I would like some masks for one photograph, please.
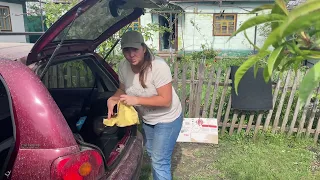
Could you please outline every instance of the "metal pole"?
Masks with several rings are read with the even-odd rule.
[[[40,13],[41,15],[40,16],[41,20],[42,30],[44,33],[44,27],[43,14],[42,4],[41,0],[39,0],[40,6]]]
[[[254,40],[254,46],[255,44],[254,49],[254,54],[256,54],[256,50],[257,51],[255,47],[256,46],[257,36],[257,26],[255,26]],[[258,13],[256,13],[256,16],[258,16]]]

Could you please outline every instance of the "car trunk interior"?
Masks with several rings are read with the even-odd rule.
[[[107,72],[93,55],[82,55],[66,59],[62,58],[52,61],[53,62],[48,69],[43,78],[42,81],[48,89],[51,95],[59,107],[73,133],[81,136],[84,142],[92,144],[100,148],[107,160],[111,153],[117,149],[120,141],[122,141],[128,135],[127,128],[113,127],[106,127],[103,123],[103,118],[105,118],[107,114],[107,100],[114,94],[117,89],[117,85],[111,74]],[[77,124],[81,118],[86,120],[82,125]],[[38,70],[41,71],[41,66]]]

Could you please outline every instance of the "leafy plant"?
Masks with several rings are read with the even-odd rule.
[[[44,10],[46,15],[46,19],[45,22],[47,27],[49,27],[55,22],[64,14],[70,9],[74,6],[80,1],[76,0],[70,0],[69,3],[55,3],[52,1],[47,1],[44,6]]]
[[[240,80],[248,69],[253,66],[256,70],[256,63],[261,60],[266,62],[264,69],[264,80],[268,82],[272,74],[276,71],[282,72],[292,67],[296,72],[304,59],[320,59],[320,39],[320,24],[319,20],[320,16],[320,1],[316,0],[309,0],[293,9],[293,10],[289,12],[286,6],[286,2],[283,0],[276,0],[274,5],[264,5],[252,10],[252,14],[264,10],[270,10],[269,14],[262,14],[254,17],[244,22],[242,25],[230,38],[241,32],[244,32],[248,29],[260,25],[271,23],[271,30],[266,39],[262,47],[257,47],[259,52],[251,57],[240,66],[235,75],[235,82],[236,93]],[[299,99],[301,102],[301,106],[304,105],[307,100],[309,95],[320,82],[320,63],[316,63],[307,73],[299,87]]]

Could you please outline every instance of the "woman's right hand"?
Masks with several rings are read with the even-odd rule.
[[[115,105],[119,102],[116,100],[112,97],[107,100],[108,115],[108,119],[110,119],[113,114],[113,110],[115,106]]]

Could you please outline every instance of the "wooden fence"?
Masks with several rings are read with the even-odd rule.
[[[320,94],[320,88],[312,95],[308,99],[306,104],[301,110],[298,100],[298,88],[302,78],[305,73],[300,71],[296,74],[292,71],[285,72],[282,76],[278,74],[273,77],[274,82],[273,89],[273,109],[268,111],[242,111],[231,109],[231,81],[229,79],[231,68],[224,69],[217,67],[207,67],[205,63],[193,64],[184,64],[176,63],[172,66],[174,79],[173,84],[181,99],[184,113],[186,117],[195,118],[199,117],[206,118],[217,118],[221,134],[227,133],[231,135],[242,131],[246,133],[254,132],[254,136],[260,131],[269,131],[273,133],[281,132],[290,135],[295,134],[299,136],[303,135],[308,136],[313,135],[315,143],[318,139],[320,128],[319,98],[315,98]]]
[[[229,78],[231,69],[212,66],[208,66],[204,63],[181,63],[177,62],[172,66],[173,80],[173,84],[181,100],[184,114],[185,117],[190,117],[217,118],[221,134],[231,134],[243,132],[248,133],[253,132],[255,136],[259,131],[269,131],[273,133],[281,132],[290,135],[295,134],[299,136],[304,135],[308,136],[312,135],[317,142],[320,131],[320,125],[319,98],[315,98],[320,94],[320,88],[318,88],[314,95],[309,97],[305,106],[301,110],[298,100],[298,88],[301,80],[305,73],[299,71],[296,75],[293,71],[286,72],[281,76],[277,74],[273,76],[274,85],[273,86],[273,109],[268,111],[242,111],[231,109],[231,81]],[[52,66],[44,78],[44,82],[47,86],[52,88],[73,87],[92,87],[94,83],[93,75],[87,67],[78,63],[72,65],[78,68],[70,68],[72,64],[64,66]]]

